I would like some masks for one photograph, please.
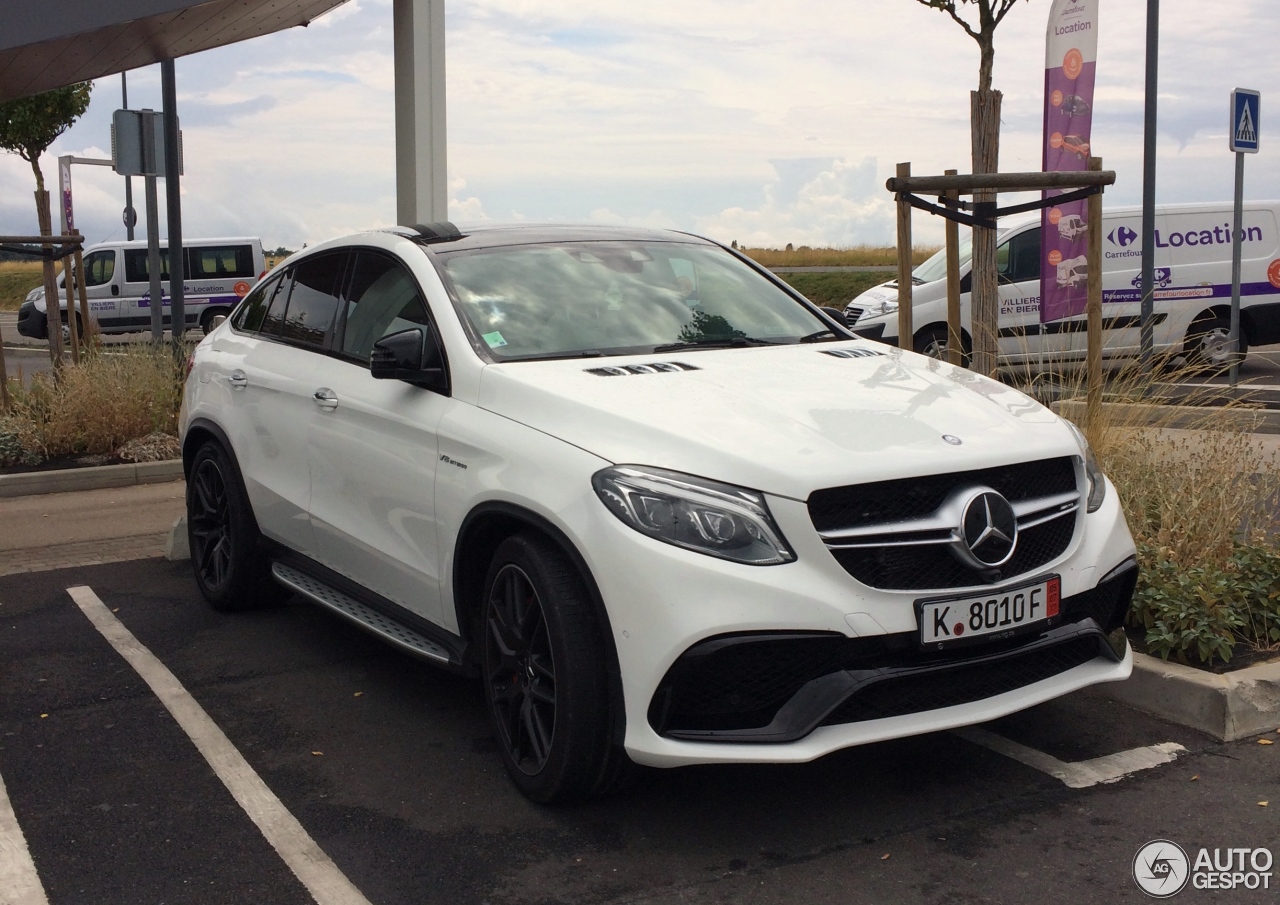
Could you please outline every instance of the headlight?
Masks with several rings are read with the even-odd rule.
[[[1106,496],[1106,483],[1104,474],[1089,443],[1083,432],[1072,422],[1064,422],[1071,428],[1084,455],[1086,475],[1088,482],[1087,512],[1091,513],[1097,511],[1101,506]]]
[[[769,512],[763,495],[747,489],[661,469],[617,465],[594,474],[592,481],[595,491],[610,511],[626,524],[645,535],[670,544],[732,561],[753,565],[770,565],[791,562],[795,558]]]
[[[900,307],[896,301],[882,300],[871,304],[865,307],[863,316],[867,318],[886,316],[896,313]]]

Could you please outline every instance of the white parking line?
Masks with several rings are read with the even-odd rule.
[[[1068,788],[1085,788],[1099,784],[1114,783],[1133,773],[1172,762],[1181,753],[1187,751],[1182,745],[1169,742],[1124,751],[1080,762],[1064,762],[1038,750],[1020,744],[978,727],[968,727],[952,731],[955,735],[1061,780]]]
[[[39,878],[24,837],[13,810],[2,778],[0,778],[0,905],[48,905],[48,900]]]
[[[219,728],[162,662],[135,638],[88,586],[67,588],[70,596],[103,636],[143,679],[186,733],[232,795],[319,905],[371,905],[318,845],[263,781]]]

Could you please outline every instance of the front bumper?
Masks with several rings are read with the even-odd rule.
[[[918,665],[957,667],[989,650],[1004,653],[1006,648],[969,648],[952,662],[907,657],[894,647],[909,638],[914,652],[918,623],[913,602],[929,592],[871,589],[850,576],[821,541],[804,503],[770,496],[771,513],[799,558],[783,566],[753,567],[722,561],[644,538],[599,506],[584,507],[569,536],[590,541],[578,543],[607,609],[620,668],[626,717],[624,747],[635,762],[659,768],[701,763],[801,763],[852,746],[982,722],[1024,709],[1089,685],[1128,678],[1133,658],[1124,643],[1108,644],[1107,630],[1118,617],[1099,617],[1082,632],[1054,634],[1048,647],[1072,641],[1074,656],[1061,671],[1040,677],[1032,672],[956,702],[935,698],[925,708],[839,721],[829,718],[846,698],[866,701],[870,688],[912,678],[906,671]],[[741,697],[735,709],[751,712],[752,722],[694,720],[670,694],[671,677],[688,652],[709,641],[747,635],[819,637],[832,645],[836,658],[820,672],[790,677],[764,704]],[[1112,486],[1098,512],[1080,515],[1080,529],[1068,550],[1037,570],[1061,576],[1061,595],[1070,612],[1085,601],[1104,575],[1110,580],[1136,552]],[[780,711],[808,682],[825,678],[805,719],[784,715],[789,726],[774,738],[707,734],[769,726]],[[768,664],[749,664],[725,693],[742,693],[763,676]],[[872,669],[874,676],[827,676]],[[1011,585],[1030,576],[1007,576],[1002,584]],[[841,658],[852,651],[859,656],[870,650],[871,658]],[[1065,618],[1047,629],[1071,622]]]
[[[20,307],[18,312],[17,329],[20,335],[36,339],[48,339],[46,312],[38,310],[33,302],[24,302]]]
[[[853,724],[971,704],[1045,681],[1099,658],[1114,665],[1124,661],[1126,650],[1121,631],[1133,595],[1137,574],[1136,562],[1130,560],[1093,589],[1062,600],[1061,611],[1036,635],[949,652],[922,651],[915,632],[852,639],[835,634],[751,633],[716,637],[690,647],[667,673],[648,710],[649,723],[657,733],[672,739],[730,742],[775,743],[800,740],[819,727]]]

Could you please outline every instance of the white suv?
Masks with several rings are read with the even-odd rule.
[[[1133,545],[1116,498],[1079,432],[1022,393],[968,371],[861,339],[750,261],[717,244],[685,234],[600,227],[454,227],[444,224],[360,234],[315,246],[272,273],[195,349],[181,416],[195,580],[216,608],[250,607],[287,588],[432,661],[481,677],[505,766],[526,796],[544,802],[579,799],[607,791],[633,762],[658,767],[717,762],[803,762],[848,746],[990,720],[1094,683],[1127,678],[1132,658],[1121,629],[1137,577]]]

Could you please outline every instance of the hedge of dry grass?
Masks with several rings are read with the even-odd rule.
[[[814,248],[806,246],[781,249],[740,247],[740,251],[766,267],[795,266],[896,266],[897,254],[895,247],[859,246],[844,248]],[[937,247],[915,247],[913,251],[913,264],[920,264],[937,251]]]
[[[35,374],[25,390],[20,381],[10,380],[11,406],[9,413],[0,413],[0,465],[35,464],[48,458],[82,454],[112,455],[126,442],[157,432],[176,435],[177,417],[181,402],[185,363],[176,361],[169,346],[157,349],[140,344],[87,353],[79,366],[65,365],[59,375]]]
[[[1207,404],[1188,422],[1185,409],[1145,405],[1154,381],[1186,377],[1166,369],[1142,373],[1133,368],[1111,377],[1107,397],[1110,402],[1092,423],[1081,423],[1104,470],[1115,484],[1137,546],[1141,575],[1130,620],[1152,654],[1202,666],[1228,662],[1241,649],[1262,652],[1280,650],[1280,549],[1274,529],[1280,496],[1280,463],[1255,440],[1247,403]]]

